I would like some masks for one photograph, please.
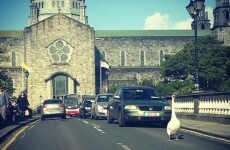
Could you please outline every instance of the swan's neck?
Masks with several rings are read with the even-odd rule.
[[[171,118],[177,118],[175,112],[175,103],[173,98],[172,101],[172,114]]]

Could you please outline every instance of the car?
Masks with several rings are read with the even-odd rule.
[[[171,118],[172,109],[170,104],[167,102],[162,100],[154,88],[143,86],[126,86],[118,89],[110,100],[107,109],[107,122],[110,124],[114,122],[116,119],[120,127],[126,126],[130,124],[128,123],[134,122],[138,123],[142,122],[149,123],[161,123],[163,127],[166,127]]]
[[[97,120],[101,118],[107,118],[107,108],[109,101],[109,99],[114,95],[112,94],[97,94],[97,98],[96,96],[95,101],[92,102],[91,113],[91,118]]]
[[[66,113],[65,104],[63,104],[62,100],[58,99],[45,99],[41,107],[41,119],[42,121],[46,119],[44,118],[57,117],[61,117],[62,119],[66,119]]]
[[[86,118],[91,117],[91,111],[92,101],[94,101],[96,97],[96,95],[88,95],[90,96],[85,96],[82,103],[79,104],[79,118]]]

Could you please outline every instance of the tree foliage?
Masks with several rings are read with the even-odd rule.
[[[206,91],[230,91],[230,60],[229,61],[230,55],[230,47],[223,45],[223,42],[217,40],[217,38],[212,36],[206,36],[204,37],[199,37],[197,45],[198,51],[199,79],[200,89]],[[159,82],[157,86],[158,91],[160,91],[167,95],[170,95],[175,92],[179,94],[186,94],[191,92],[195,89],[194,85],[195,65],[195,54],[194,41],[185,45],[183,49],[174,55],[165,55],[165,61],[163,64],[161,72],[162,78],[168,79],[167,82]]]
[[[3,69],[0,69],[0,85],[3,86],[4,90],[6,90],[10,97],[13,93],[14,91],[13,85],[13,82],[11,78],[6,73]],[[6,50],[5,49],[0,47],[0,62],[8,61],[9,58],[8,58],[6,54]]]

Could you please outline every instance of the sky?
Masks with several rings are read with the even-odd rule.
[[[86,7],[87,5],[86,13],[88,17],[88,22],[91,27],[94,27],[95,30],[159,30],[182,29],[191,29],[191,25],[192,19],[188,13],[185,7],[189,4],[190,0],[86,0]],[[0,30],[23,30],[28,24],[28,17],[30,12],[29,8],[30,4],[30,0],[0,0]],[[206,10],[209,14],[209,18],[211,21],[211,27],[213,23],[213,16],[212,12],[215,7],[215,0],[206,0],[205,4]]]

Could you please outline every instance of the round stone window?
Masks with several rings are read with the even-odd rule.
[[[72,53],[73,51],[71,46],[66,43],[66,42],[61,40],[57,40],[48,47],[48,52],[50,56],[50,61],[51,59],[52,63],[68,63],[71,58]]]

